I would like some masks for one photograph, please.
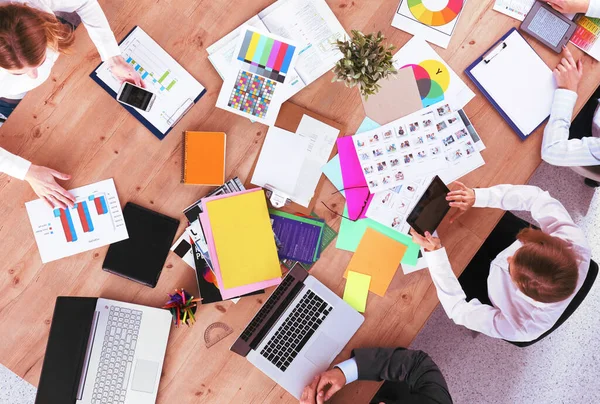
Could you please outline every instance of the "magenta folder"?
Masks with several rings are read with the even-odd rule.
[[[349,219],[354,220],[364,218],[373,196],[369,191],[355,147],[351,136],[347,136],[338,138],[337,143],[343,182],[347,203]]]

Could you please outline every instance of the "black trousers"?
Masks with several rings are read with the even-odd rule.
[[[594,115],[598,104],[598,99],[600,99],[600,86],[598,88],[582,109],[575,119],[574,119],[570,128],[570,134],[569,139],[581,139],[584,137],[592,136],[592,128]]]
[[[458,279],[467,297],[467,301],[476,298],[482,303],[492,305],[488,295],[488,288],[487,279],[489,275],[491,262],[495,259],[497,255],[510,246],[516,239],[516,237],[520,230],[531,226],[529,223],[517,217],[510,212],[506,212],[495,228]]]

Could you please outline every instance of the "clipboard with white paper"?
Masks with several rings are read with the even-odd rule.
[[[515,28],[513,28],[470,66],[466,69],[465,73],[475,84],[516,133],[524,140],[540,126],[550,115],[556,86],[552,71]]]

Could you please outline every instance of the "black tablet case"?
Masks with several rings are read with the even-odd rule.
[[[103,270],[113,273],[154,288],[157,283],[179,225],[179,220],[161,214],[132,203],[127,203],[123,211],[124,218],[129,235],[128,239],[112,244],[109,248],[103,264]]]

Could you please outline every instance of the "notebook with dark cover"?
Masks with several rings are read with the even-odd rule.
[[[109,248],[103,264],[103,269],[107,271],[154,288],[158,281],[160,274],[165,263],[179,225],[179,220],[161,214],[129,202],[123,210],[124,218],[130,238],[113,244]]]

